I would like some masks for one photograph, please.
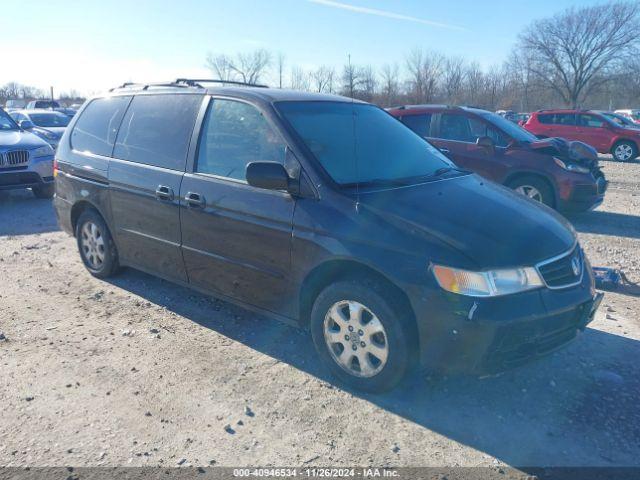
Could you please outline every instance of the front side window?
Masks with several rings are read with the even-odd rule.
[[[55,112],[47,113],[30,114],[30,118],[33,123],[37,126],[44,127],[66,127],[69,123],[71,119],[67,116],[61,113]]]
[[[175,170],[184,170],[189,145],[195,122],[203,97],[199,95],[181,94],[158,94],[156,95],[138,95],[132,100],[120,127],[113,153],[114,158]]]
[[[85,152],[97,155],[107,156],[111,155],[118,130],[128,104],[131,99],[130,95],[99,98],[92,100],[84,110],[73,128],[71,135],[71,144],[73,149],[80,152]]]
[[[306,146],[330,177],[339,185],[350,186],[357,184],[395,184],[400,181],[410,183],[426,176],[433,175],[438,169],[451,167],[451,162],[434,147],[380,108],[368,104],[320,101],[302,102],[276,102],[276,107],[289,123]]]
[[[592,128],[601,128],[605,126],[605,121],[599,117],[595,115],[586,114],[582,114],[578,116],[579,121],[579,125],[583,127]]]
[[[507,138],[498,130],[489,124],[476,118],[469,118],[469,122],[472,134],[476,141],[478,138],[487,136],[487,137],[491,138],[495,145],[499,147],[506,147],[508,144]]]
[[[402,123],[403,123],[412,130],[419,135],[424,138],[430,137],[429,136],[432,114],[420,114],[418,115],[408,115],[401,118]]]
[[[571,113],[562,113],[560,114],[556,114],[554,123],[561,125],[570,126],[575,126],[576,122],[575,115]]]
[[[469,142],[475,142],[475,139],[470,127],[469,120],[464,115],[450,114],[445,113],[441,115],[440,126],[440,133],[439,138],[458,141]]]
[[[210,174],[238,180],[246,180],[246,167],[248,163],[259,161],[266,161],[284,163],[286,148],[284,143],[259,110],[253,106],[242,102],[220,99],[214,99],[209,107],[201,135],[195,172]]]

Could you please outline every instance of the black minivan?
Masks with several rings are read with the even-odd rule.
[[[56,212],[61,226],[76,237],[83,264],[98,278],[109,277],[122,265],[135,268],[310,329],[320,358],[342,381],[363,390],[380,391],[394,387],[412,365],[449,373],[488,374],[514,366],[565,345],[592,320],[602,295],[595,292],[593,273],[571,226],[552,210],[456,166],[430,144],[377,106],[337,96],[244,86],[203,87],[204,81],[179,80],[164,85],[127,85],[86,102],[65,133],[56,152]]]

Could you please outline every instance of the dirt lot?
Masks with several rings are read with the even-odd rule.
[[[308,334],[130,269],[108,282],[93,279],[82,267],[73,239],[57,229],[50,201],[35,200],[28,192],[0,193],[0,330],[7,338],[0,343],[0,465],[31,466],[76,465],[210,465],[461,466],[640,465],[640,297],[626,293],[607,293],[597,319],[570,347],[536,363],[494,378],[455,378],[432,383],[416,375],[389,395],[365,395],[341,389],[317,363]],[[595,211],[571,218],[593,264],[624,268],[631,280],[640,281],[640,163],[602,162],[611,185],[604,205]]]

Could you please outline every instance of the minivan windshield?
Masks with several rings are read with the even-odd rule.
[[[325,101],[284,101],[276,103],[276,108],[288,121],[324,169],[335,182],[343,186],[369,184],[395,184],[399,182],[406,184],[431,176],[435,177],[445,168],[449,171],[454,165],[433,146],[380,108],[369,104]]]
[[[16,130],[19,128],[17,124],[15,122],[10,116],[0,109],[0,130]]]
[[[482,111],[477,113],[485,119],[501,130],[514,140],[524,143],[529,143],[538,140],[536,136],[513,122],[495,113]]]

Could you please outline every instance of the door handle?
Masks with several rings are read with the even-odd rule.
[[[174,193],[172,189],[170,187],[162,185],[159,185],[156,190],[155,193],[157,199],[160,200],[165,200],[172,201],[174,198]]]
[[[184,198],[186,202],[188,207],[200,208],[204,207],[205,203],[204,197],[198,193],[192,192],[188,192]]]
[[[450,150],[447,148],[443,147],[438,150],[442,153],[446,155],[450,153]]]

